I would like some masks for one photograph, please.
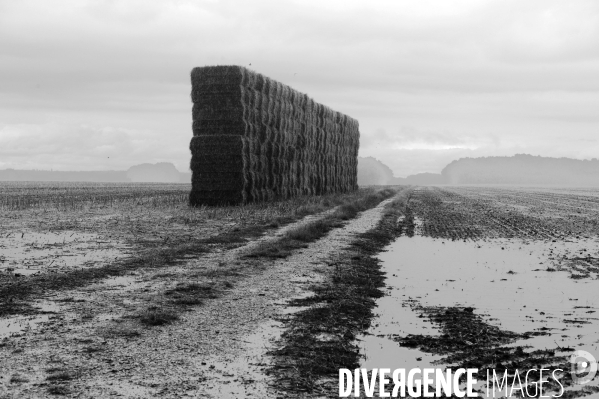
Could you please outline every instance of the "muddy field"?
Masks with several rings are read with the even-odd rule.
[[[508,369],[510,385],[517,371],[545,368],[555,370],[565,388],[564,397],[578,397],[599,392],[598,378],[584,385],[572,383],[570,356],[576,350],[584,350],[599,358],[598,278],[599,274],[599,191],[582,189],[447,187],[443,188],[417,188],[411,193],[403,219],[404,233],[380,255],[386,278],[385,296],[377,300],[376,315],[368,332],[361,337],[362,367],[414,368],[419,367],[479,368],[479,393],[487,394],[486,373],[494,370],[502,375]],[[560,395],[562,388],[553,381],[544,385],[543,395]],[[533,372],[529,374],[529,393],[534,394],[534,382],[538,382],[540,374]],[[514,396],[523,393],[514,389]],[[503,397],[505,391],[494,393]]]
[[[245,379],[216,365],[235,363],[231,360],[257,350],[260,357],[267,351],[260,331],[272,333],[273,316],[284,311],[288,299],[305,296],[307,285],[322,278],[321,261],[292,263],[291,256],[381,202],[394,192],[366,189],[350,194],[300,198],[265,204],[216,208],[188,208],[187,203],[188,185],[99,185],[7,183],[0,187],[3,194],[0,214],[0,350],[2,354],[0,392],[7,397],[41,397],[57,395],[92,397],[124,396],[141,397],[221,396],[223,387],[238,386],[226,392],[265,392],[265,382],[246,370]],[[327,249],[319,251],[319,256],[327,256]],[[252,341],[254,349],[244,346]]]
[[[596,282],[599,274],[599,190],[581,189],[502,187],[397,187],[393,190],[364,190],[352,195],[314,197],[242,207],[188,209],[186,202],[187,185],[87,186],[36,186],[5,184],[0,209],[0,396],[5,397],[218,397],[338,397],[338,368],[477,367],[483,377],[487,370],[546,368],[566,369],[560,376],[570,398],[599,392],[597,378],[584,386],[573,384],[569,357],[574,350],[584,349],[599,358]],[[556,385],[545,385],[545,394],[560,393]]]

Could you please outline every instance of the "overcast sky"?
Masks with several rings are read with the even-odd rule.
[[[375,156],[391,167],[397,177],[420,172],[438,172],[451,160],[466,156],[512,155],[517,153],[585,159],[599,157],[599,0],[402,1],[230,0],[90,1],[0,0],[0,168],[75,170],[121,170],[142,162],[173,162],[180,171],[188,170],[191,131],[190,70],[196,66],[222,64],[244,65],[308,94],[314,99],[359,120],[361,135],[360,156]]]

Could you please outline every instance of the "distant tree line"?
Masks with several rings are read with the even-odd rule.
[[[375,185],[431,185],[446,184],[443,178],[440,174],[430,173],[420,173],[403,178],[395,177],[392,170],[386,165],[380,161],[372,157],[358,157],[358,185],[362,186]]]
[[[513,184],[536,185],[587,186],[599,187],[599,160],[595,158],[591,160],[579,160],[568,158],[554,158],[518,154],[511,157],[497,157],[463,158],[453,161],[442,170],[441,174],[429,173],[420,173],[403,178],[395,177],[392,170],[382,162],[372,157],[358,157],[358,182],[359,186],[376,185],[403,185],[480,184]],[[191,183],[191,173],[181,173],[170,163],[136,165],[125,171],[57,171],[0,169],[0,181],[76,181],[99,182],[172,182]]]
[[[450,184],[521,184],[544,185],[593,186],[599,186],[599,161],[595,157],[591,160],[579,160],[568,158],[553,158],[520,154],[510,157],[498,157],[464,158],[452,162],[443,169],[441,173],[445,181]]]
[[[599,160],[595,158],[591,160],[579,160],[568,158],[555,158],[536,156],[525,154],[518,154],[510,157],[497,157],[463,158],[453,161],[442,170],[441,174],[427,173],[421,173],[402,178],[394,177],[392,170],[386,165],[373,157],[359,158],[358,165],[358,184],[363,186],[368,185],[386,185],[409,184],[415,185],[470,184],[503,184],[526,185],[594,186],[599,186]]]
[[[59,171],[37,170],[26,170],[10,169],[0,170],[0,181],[40,181],[89,182],[154,182],[177,183],[191,183],[191,172],[183,173],[178,171],[172,163],[162,163],[152,164],[146,163],[133,166],[125,171]]]

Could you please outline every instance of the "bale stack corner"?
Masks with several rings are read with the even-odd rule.
[[[221,205],[284,199],[296,196],[352,191],[357,189],[357,159],[359,144],[359,128],[357,120],[336,112],[287,86],[240,66],[195,67],[191,72],[193,135],[190,145],[191,154],[192,186],[190,205]]]

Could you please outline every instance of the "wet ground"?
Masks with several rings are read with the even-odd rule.
[[[363,356],[362,367],[375,368],[476,367],[480,369],[505,369],[565,366],[573,350],[585,350],[599,358],[599,309],[598,280],[599,239],[595,233],[592,220],[597,210],[596,191],[576,193],[568,204],[562,194],[501,189],[477,190],[467,189],[423,189],[414,193],[406,213],[414,222],[380,257],[386,277],[386,296],[377,300],[376,316],[368,333],[360,338]],[[572,385],[566,372],[563,377],[570,395],[579,396],[592,392],[599,383],[597,378],[584,387]],[[569,206],[576,212],[576,219],[566,221],[559,226],[556,220],[568,218]],[[480,197],[494,194],[502,201],[486,202]],[[560,200],[552,204],[547,198],[554,196]],[[552,212],[554,219],[548,220],[543,215]],[[591,203],[581,211],[580,203]],[[543,208],[533,213],[534,207]]]
[[[42,232],[27,231],[11,232],[0,238],[0,272],[17,276],[29,276],[35,274],[63,270],[71,268],[91,267],[104,262],[126,257],[131,252],[131,246],[121,242],[116,242],[97,234],[66,230],[68,231]]]
[[[109,213],[115,209],[98,209],[93,222],[83,215],[89,210],[47,214],[47,218],[58,215],[70,223],[55,222],[48,229],[35,222],[39,211],[24,210],[0,214],[0,227],[5,230],[6,268],[0,279],[5,311],[0,318],[0,350],[10,362],[0,362],[0,397],[48,397],[55,395],[78,397],[279,397],[273,375],[273,352],[281,348],[280,340],[287,327],[286,321],[307,308],[295,306],[285,308],[289,301],[304,299],[312,295],[311,288],[330,273],[329,253],[341,252],[355,236],[375,226],[382,208],[370,209],[338,226],[326,237],[306,245],[283,260],[249,259],[244,255],[262,242],[282,239],[289,228],[298,229],[329,216],[335,202],[308,206],[306,199],[295,204],[290,201],[275,207],[222,209],[220,214],[212,209],[180,210],[169,219],[167,210],[124,209],[120,214]],[[104,238],[133,245],[134,258],[101,265],[70,264],[73,253],[83,253],[85,258],[102,249]],[[185,232],[185,240],[170,252],[164,248],[177,233]],[[28,263],[36,272],[26,275],[16,269],[28,269]],[[243,218],[249,225],[246,232],[237,226]],[[181,225],[188,215],[193,223]],[[53,268],[59,260],[63,260],[56,272]],[[368,189],[360,197],[370,198]],[[162,211],[166,217],[156,216]]]
[[[482,370],[564,366],[574,349],[585,349],[599,358],[598,302],[594,289],[599,272],[599,190],[455,187],[451,188],[404,188],[396,210],[373,233],[347,236],[333,247],[330,240],[323,239],[298,252],[297,262],[281,261],[277,283],[259,276],[273,271],[272,266],[260,272],[236,266],[238,259],[227,259],[229,248],[215,248],[196,266],[195,255],[185,257],[191,264],[153,271],[133,268],[128,273],[109,275],[80,287],[41,296],[31,303],[36,311],[0,318],[0,344],[21,366],[0,381],[21,393],[30,388],[42,392],[65,387],[95,398],[124,392],[133,397],[196,395],[198,390],[211,396],[268,397],[268,380],[286,397],[336,397],[338,368],[360,366],[353,360],[362,357],[362,366],[369,368],[477,367]],[[255,210],[240,210],[238,215],[197,215],[180,214],[162,217],[159,209],[137,211],[137,218],[130,217],[130,210],[118,217],[108,208],[84,229],[84,210],[51,228],[34,230],[36,215],[31,212],[29,225],[16,218],[6,219],[13,226],[0,237],[0,277],[17,286],[28,279],[39,281],[72,268],[96,269],[100,264],[84,263],[97,254],[98,260],[127,255],[127,244],[143,248],[169,244],[167,238],[231,231],[242,216],[256,217]],[[217,270],[223,275],[213,286],[224,291],[220,299],[207,296],[194,311],[186,309],[174,325],[148,328],[131,318],[147,304],[173,300],[167,294],[191,278],[212,281]],[[281,284],[308,286],[302,267],[314,268],[320,282],[293,307],[283,311],[284,304],[298,293]],[[69,381],[51,382],[58,352],[64,370],[77,371]],[[378,217],[365,215],[356,232],[375,227]],[[123,242],[119,255],[109,251],[108,239]],[[594,392],[570,386],[567,398]],[[216,230],[209,216],[222,226]],[[382,254],[378,250],[394,240]],[[379,273],[376,257],[383,262]],[[272,293],[278,290],[285,302]],[[597,378],[587,388],[597,386]]]
[[[0,238],[0,278],[4,282],[13,280],[17,282],[22,279],[37,275],[66,272],[70,270],[77,269],[98,267],[108,263],[127,258],[132,252],[131,246],[123,242],[107,239],[101,235],[74,231],[37,232],[26,230],[9,233]],[[55,302],[47,303],[42,302],[31,306],[26,314],[0,318],[0,339],[22,334],[30,330],[35,329],[49,321],[53,314],[59,313],[60,309]],[[126,284],[125,277],[118,277],[113,279],[115,284]]]

